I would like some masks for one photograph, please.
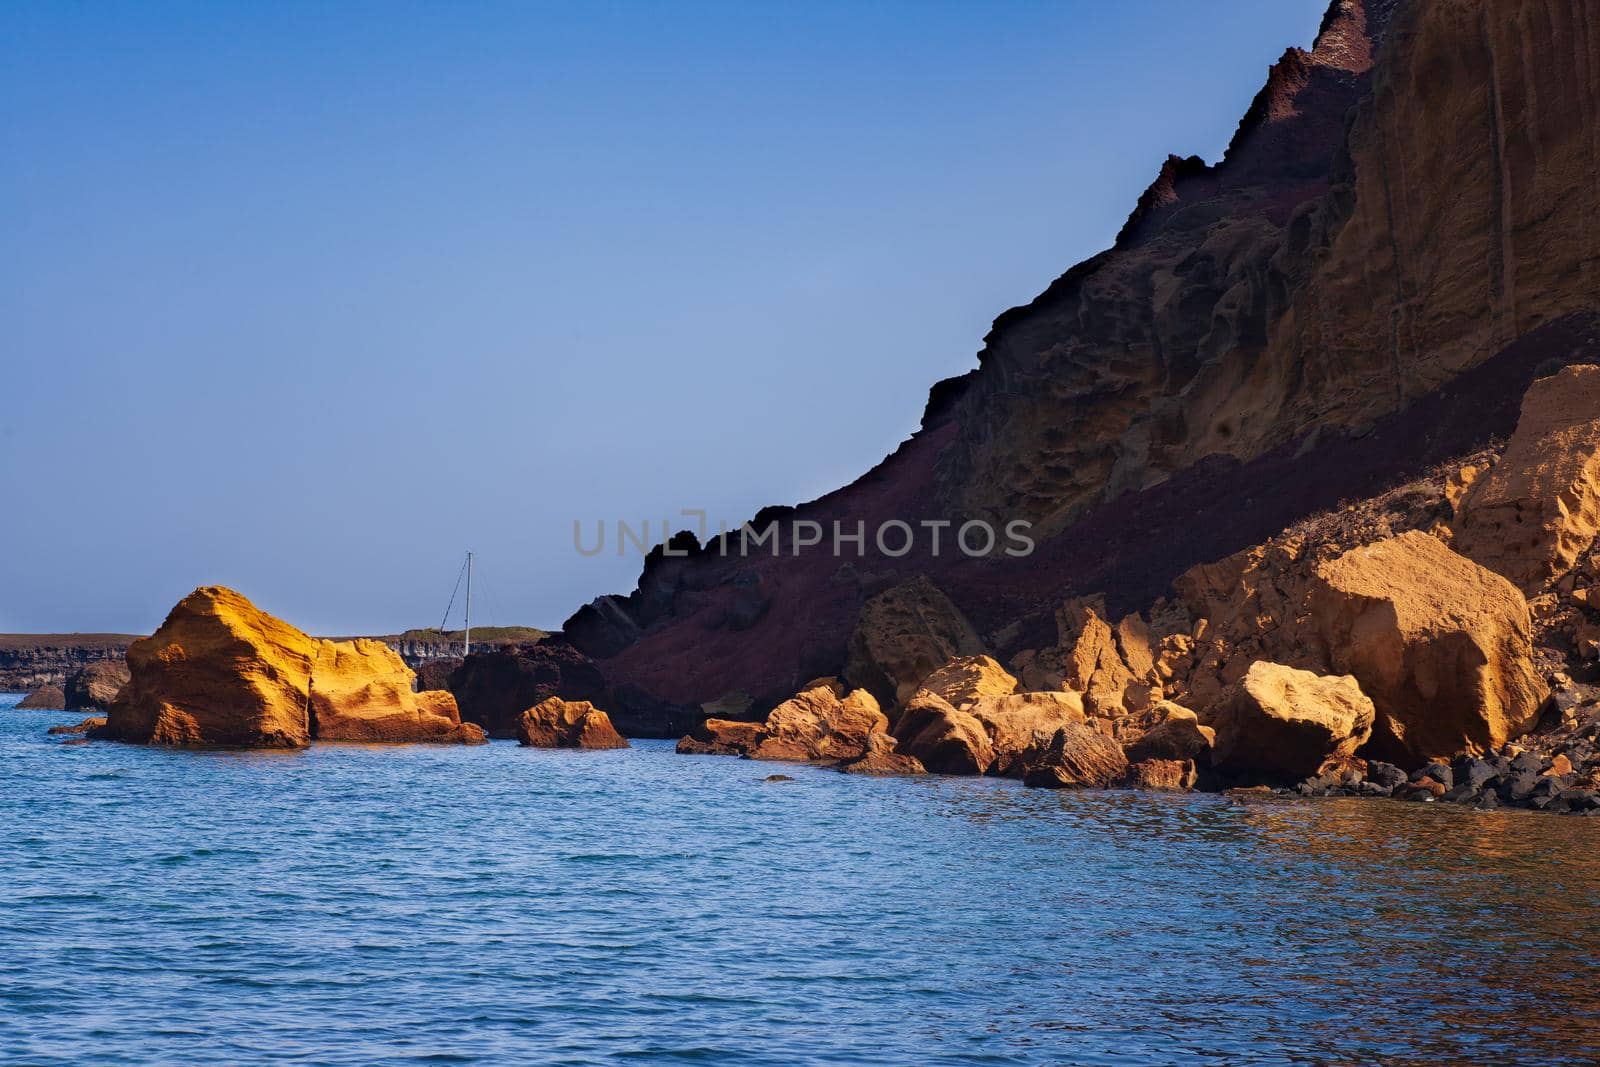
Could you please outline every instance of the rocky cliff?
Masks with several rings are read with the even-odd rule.
[[[138,635],[114,634],[2,634],[0,638],[0,692],[28,692],[47,685],[63,686],[69,674],[91,664],[105,660],[121,660]]]
[[[1148,605],[1189,567],[1228,556],[1344,499],[1369,497],[1513,431],[1527,385],[1559,365],[1600,360],[1600,10],[1572,0],[1335,0],[1310,51],[1291,49],[1274,65],[1221,162],[1170,158],[1137,202],[1114,247],[1067,271],[1032,301],[998,317],[970,374],[934,386],[919,433],[855,483],[798,509],[771,508],[754,519],[876,526],[885,521],[1030,521],[1039,546],[1026,556],[880,552],[869,533],[864,551],[731,555],[681,536],[687,559],[653,553],[633,594],[599,599],[568,620],[566,636],[601,665],[609,684],[637,686],[665,700],[694,704],[750,696],[753,716],[790,697],[806,679],[842,670],[863,604],[880,592],[923,574],[957,605],[988,649],[1002,655],[1054,640],[1056,607],[1072,594],[1104,592],[1113,618]]]

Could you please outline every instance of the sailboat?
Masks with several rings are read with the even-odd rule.
[[[464,576],[466,587],[464,613],[463,646],[462,655],[464,659],[470,652],[471,630],[472,575],[474,553],[468,549],[465,555],[465,559],[441,621],[439,629],[441,634],[448,634],[447,623],[456,597],[461,591],[462,582]]]

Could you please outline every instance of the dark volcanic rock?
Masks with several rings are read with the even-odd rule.
[[[568,643],[553,639],[534,644],[504,647],[469,654],[449,678],[448,688],[456,697],[463,721],[481,725],[490,738],[515,738],[523,713],[554,695],[568,701],[586,701],[599,706],[607,706],[609,693],[598,666]]]
[[[101,711],[108,709],[122,688],[130,680],[130,672],[125,661],[108,659],[91,664],[69,675],[64,689],[66,710]]]
[[[534,644],[501,647],[469,654],[449,676],[448,689],[455,695],[464,721],[480,724],[491,738],[515,738],[523,712],[554,695],[568,701],[585,701],[606,708],[613,726],[626,737],[672,737],[681,735],[703,717],[697,709],[659,701],[635,685],[610,686],[597,664],[560,637],[551,637]]]
[[[75,634],[0,634],[0,692],[26,692],[48,685],[62,686],[68,674],[89,664],[105,659],[122,660],[136,635],[110,634]]]
[[[441,690],[448,690],[450,686],[450,679],[455,670],[464,662],[461,657],[431,659],[423,661],[414,666],[417,676],[417,687],[418,691]]]

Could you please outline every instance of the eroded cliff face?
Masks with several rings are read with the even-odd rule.
[[[1039,547],[1025,559],[879,554],[728,558],[698,545],[688,559],[651,558],[635,594],[601,599],[568,620],[567,634],[608,677],[684,704],[748,693],[758,715],[810,678],[840,671],[863,603],[921,574],[946,593],[997,655],[1037,645],[1064,598],[1100,591],[1119,614],[1146,606],[1189,566],[1225,557],[1341,500],[1368,497],[1515,428],[1518,401],[1533,378],[1563,364],[1600,360],[1600,188],[1600,8],[1571,0],[1335,0],[1310,51],[1290,49],[1274,67],[1220,164],[1169,158],[1110,250],[1071,269],[1031,303],[999,316],[971,374],[934,386],[921,431],[856,483],[797,509],[773,509],[757,517],[819,521],[1032,520]]]
[[[981,370],[957,408],[958,433],[939,463],[939,489],[954,512],[1031,519],[1055,533],[1096,504],[1163,481],[1209,454],[1249,459],[1319,428],[1358,429],[1445,384],[1540,325],[1595,306],[1600,258],[1600,109],[1600,10],[1567,0],[1433,0],[1399,5],[1345,0],[1335,5],[1313,50],[1285,54],[1218,167],[1169,159],[1111,252],[1071,270],[1031,304],[1000,316],[980,355]]]

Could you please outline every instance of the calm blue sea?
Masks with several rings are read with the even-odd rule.
[[[603,754],[479,748],[323,746],[289,755],[165,751],[102,743],[64,745],[44,728],[78,716],[17,710],[0,697],[0,1054],[6,1064],[475,1064],[641,1062],[993,1064],[1583,1063],[1600,1055],[1600,820],[1367,801],[1301,801],[1030,791],[993,779],[863,780],[831,771],[675,754],[665,741]]]

